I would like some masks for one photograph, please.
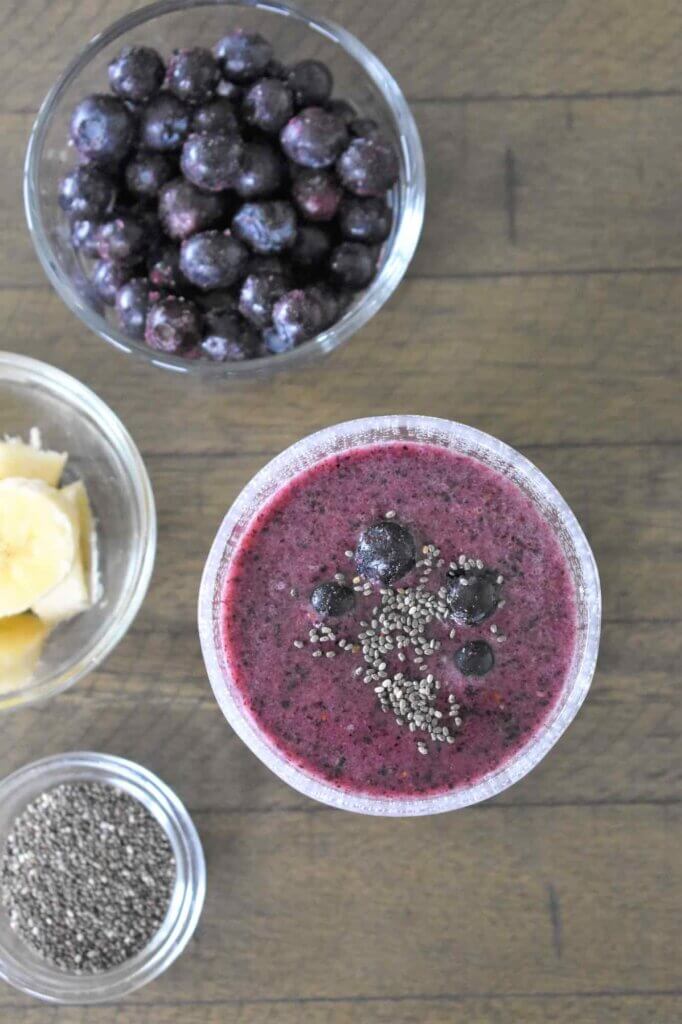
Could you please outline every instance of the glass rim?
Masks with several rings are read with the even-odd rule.
[[[48,92],[40,107],[31,131],[23,170],[23,191],[26,219],[36,252],[50,282],[64,303],[90,330],[118,349],[164,369],[208,379],[258,377],[304,364],[316,356],[328,353],[347,341],[369,321],[388,300],[404,277],[418,244],[424,221],[426,178],[425,161],[419,132],[413,115],[400,87],[383,63],[353,34],[330,19],[308,13],[295,4],[276,0],[159,0],[124,15],[92,38],[71,61]],[[406,199],[405,207],[389,241],[390,247],[379,273],[355,303],[338,322],[292,351],[270,358],[223,364],[192,362],[151,350],[142,343],[130,338],[90,307],[75,289],[69,277],[60,266],[42,219],[38,175],[46,133],[54,110],[64,92],[98,53],[131,29],[165,15],[199,7],[243,7],[295,19],[337,44],[363,68],[383,97],[392,116],[400,143]]]
[[[597,661],[601,624],[601,592],[597,565],[586,536],[567,502],[543,473],[532,462],[515,449],[483,431],[450,420],[418,415],[389,415],[357,419],[324,428],[294,443],[265,465],[241,491],[226,514],[216,534],[203,571],[198,600],[198,630],[207,674],[215,697],[229,724],[256,756],[280,778],[301,793],[329,806],[369,815],[401,817],[440,813],[469,806],[493,797],[520,780],[545,757],[573,721],[589,691]],[[393,440],[410,439],[438,445],[437,441],[418,435],[427,430],[444,432],[467,446],[458,450],[480,460],[475,451],[483,449],[499,459],[498,472],[513,468],[556,514],[573,547],[583,576],[587,617],[584,645],[571,675],[564,681],[564,698],[538,732],[512,758],[471,785],[434,795],[401,797],[342,790],[318,776],[294,765],[264,733],[233,692],[236,688],[219,641],[219,612],[224,574],[234,552],[225,556],[235,529],[251,521],[254,513],[246,515],[246,508],[254,508],[271,497],[279,487],[296,475],[291,464],[313,446],[337,453],[359,445],[389,443]],[[357,442],[359,435],[374,428],[394,433],[380,440]],[[348,442],[345,447],[329,447],[326,442],[340,436]],[[270,485],[276,475],[282,479],[274,491]],[[531,492],[527,495],[538,506]]]
[[[7,807],[13,800],[16,806],[8,827],[24,807],[40,793],[64,783],[95,781],[116,786],[140,801],[160,824],[172,846],[176,862],[175,881],[165,920],[148,944],[130,959],[109,971],[88,975],[69,974],[40,959],[26,946],[25,959],[0,947],[0,978],[21,991],[49,1003],[67,1005],[89,1005],[117,999],[145,985],[164,972],[183,951],[193,935],[202,912],[206,890],[206,864],[200,837],[186,807],[174,791],[148,768],[124,758],[104,753],[81,751],[52,755],[27,764],[0,780],[0,806]],[[3,846],[4,835],[0,835],[0,853]]]
[[[149,586],[155,560],[157,537],[157,523],[154,497],[150,479],[138,448],[120,419],[106,403],[82,382],[54,366],[31,357],[0,350],[0,383],[5,380],[23,384],[27,379],[40,384],[63,401],[80,417],[85,409],[101,424],[105,424],[110,444],[118,453],[128,470],[140,520],[140,539],[144,541],[136,546],[137,566],[126,590],[119,599],[117,613],[110,616],[108,625],[95,645],[85,650],[70,668],[46,679],[0,694],[0,712],[15,710],[33,702],[45,700],[65,691],[98,666],[114,649],[129,629],[141,606]]]

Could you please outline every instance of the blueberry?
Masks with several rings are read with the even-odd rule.
[[[166,87],[181,100],[192,105],[206,102],[213,96],[220,78],[220,69],[211,51],[201,47],[174,50],[169,61],[166,78]]]
[[[133,265],[139,262],[145,254],[148,242],[148,235],[138,218],[128,214],[122,214],[100,225],[97,235],[98,252],[101,259],[122,262]]]
[[[163,228],[167,235],[174,239],[184,239],[197,232],[215,226],[225,214],[226,208],[223,196],[202,192],[183,179],[176,179],[164,186],[159,195],[159,217]]]
[[[197,107],[194,111],[192,118],[192,131],[200,133],[222,132],[226,134],[239,132],[239,123],[232,103],[227,99],[219,97]]]
[[[247,248],[227,231],[212,230],[196,234],[182,242],[180,253],[180,268],[185,277],[193,284],[204,291],[230,287],[243,276],[248,258]]]
[[[309,107],[291,119],[282,130],[280,134],[281,145],[286,155],[295,163],[301,166],[316,169],[331,166],[348,143],[347,131],[343,121],[334,114],[319,107]]]
[[[112,91],[121,98],[137,104],[148,102],[160,89],[164,79],[165,71],[163,60],[155,49],[143,46],[126,46],[109,65],[108,70],[109,81]]]
[[[330,98],[333,86],[333,77],[327,65],[317,60],[303,60],[293,66],[288,75],[288,83],[293,92],[298,107],[321,106]]]
[[[118,289],[115,302],[118,321],[123,330],[133,338],[140,339],[144,337],[146,318],[148,309],[149,283],[148,278],[132,278]]]
[[[342,234],[347,240],[369,244],[377,244],[383,242],[389,235],[392,223],[392,213],[384,198],[372,197],[363,198],[352,196],[346,196],[341,203],[339,211],[339,225]]]
[[[354,139],[337,161],[337,172],[344,186],[352,193],[362,196],[383,196],[397,182],[399,175],[399,164],[396,152],[391,143],[381,137],[363,137]]]
[[[416,561],[416,548],[414,539],[408,528],[394,520],[375,522],[361,533],[355,552],[355,562],[358,572],[367,579],[391,585],[414,568]]]
[[[351,135],[356,138],[371,138],[380,135],[381,131],[378,123],[373,118],[365,118],[355,117],[348,122],[348,129]]]
[[[287,285],[280,274],[251,274],[245,278],[242,285],[239,298],[239,312],[257,328],[263,330],[271,325],[274,305],[287,290]]]
[[[147,269],[149,281],[157,289],[167,289],[171,291],[181,290],[187,283],[180,270],[179,259],[179,247],[175,244],[166,242],[153,250],[148,260]]]
[[[231,290],[225,289],[217,289],[209,292],[196,294],[195,300],[199,307],[206,313],[212,311],[225,313],[228,312],[235,313],[238,311],[237,306],[237,301]]]
[[[256,199],[272,195],[280,189],[284,173],[283,161],[279,152],[274,147],[264,143],[253,142],[245,144],[241,159],[235,187],[239,196],[244,199]]]
[[[219,192],[235,186],[240,170],[240,163],[243,153],[243,144],[237,136],[217,133],[191,134],[183,146],[181,158],[181,169],[186,178],[193,184],[202,189],[212,192]]]
[[[292,116],[294,112],[293,96],[290,89],[282,82],[275,78],[264,78],[251,85],[244,97],[242,105],[242,115],[247,124],[269,134],[277,134]]]
[[[201,343],[201,350],[214,362],[239,361],[255,358],[259,348],[259,339],[256,332],[239,314],[224,310],[213,310],[206,313],[204,338]]]
[[[96,262],[91,273],[90,282],[95,292],[103,302],[109,305],[114,305],[118,289],[131,277],[131,270],[123,264],[103,259]]]
[[[357,118],[355,108],[347,101],[343,99],[332,99],[326,105],[327,109],[334,114],[348,126],[351,122]]]
[[[275,326],[264,330],[262,335],[266,353],[276,355],[283,354],[291,350],[295,347],[294,342],[290,337],[280,335]]]
[[[176,173],[175,167],[169,158],[158,152],[138,152],[128,162],[125,169],[125,181],[129,192],[136,197],[146,199],[155,198],[163,185],[174,177]]]
[[[225,79],[221,79],[218,84],[216,90],[217,96],[228,100],[234,104],[241,102],[244,91],[243,87]]]
[[[122,160],[128,153],[133,143],[135,132],[134,118],[121,99],[107,95],[94,94],[86,97],[77,104],[72,115],[70,125],[70,136],[79,153],[86,158],[103,164],[113,164]]]
[[[329,253],[331,246],[329,237],[325,230],[318,225],[310,224],[304,224],[299,227],[295,242],[290,252],[292,263],[297,266],[306,269],[321,268]]]
[[[355,595],[352,587],[336,582],[325,582],[316,586],[312,592],[310,600],[313,607],[321,617],[339,617],[351,611],[355,604]]]
[[[457,569],[448,573],[448,579],[446,584],[447,594],[447,602],[454,620],[461,625],[476,625],[484,621],[494,613],[498,605],[500,596],[500,588],[496,581],[497,574],[489,570],[473,570]]]
[[[95,258],[98,256],[98,233],[100,225],[98,221],[87,219],[72,220],[70,228],[70,237],[71,243],[74,249],[82,253],[84,257]]]
[[[98,167],[87,164],[76,168],[63,178],[60,184],[58,200],[61,209],[71,217],[79,219],[95,219],[108,213],[113,206],[116,195],[115,182]]]
[[[322,329],[326,329],[330,326],[338,319],[340,310],[339,298],[336,292],[326,284],[318,283],[309,287],[309,293],[319,302],[322,312]]]
[[[250,82],[262,76],[273,56],[272,46],[260,35],[241,29],[236,29],[222,38],[214,47],[214,55],[220,64],[225,78],[236,83]]]
[[[191,118],[190,108],[173,94],[166,92],[162,92],[152,100],[150,104],[142,110],[140,118],[140,138],[143,146],[154,151],[171,152],[180,149],[190,130]]]
[[[332,250],[329,262],[330,269],[333,277],[340,284],[352,290],[358,290],[367,286],[376,273],[376,254],[370,247],[358,242],[343,242]]]
[[[342,196],[342,191],[334,175],[326,170],[303,170],[295,178],[292,188],[292,197],[297,207],[306,218],[313,221],[331,221],[337,213]]]
[[[290,347],[296,346],[315,336],[322,328],[324,314],[321,303],[315,294],[302,289],[296,289],[285,293],[278,299],[273,308],[273,326],[281,340]]]
[[[464,676],[482,676],[488,673],[494,666],[494,654],[489,644],[481,640],[474,640],[465,644],[456,651],[454,655],[455,665]]]
[[[150,307],[146,318],[145,341],[151,348],[168,353],[178,353],[197,344],[201,338],[201,319],[199,311],[193,303],[181,297],[169,296],[154,302]]]
[[[290,203],[280,200],[276,201],[251,202],[243,204],[234,217],[232,223],[233,232],[254,251],[265,255],[279,252],[292,247],[296,239],[297,223],[294,209]]]

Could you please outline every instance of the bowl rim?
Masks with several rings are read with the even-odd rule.
[[[118,349],[164,369],[208,379],[259,377],[305,364],[315,357],[330,352],[348,340],[370,320],[389,299],[404,276],[416,250],[423,226],[426,188],[426,170],[422,144],[414,116],[398,84],[383,63],[354,35],[334,21],[302,10],[297,4],[275,0],[159,0],[122,16],[92,38],[69,63],[47,94],[40,107],[30,134],[23,170],[23,197],[28,227],[37,255],[50,282],[66,306],[93,332]],[[383,266],[366,291],[358,293],[358,301],[332,326],[292,351],[276,356],[237,363],[218,364],[184,360],[180,357],[156,352],[129,337],[89,307],[60,266],[42,219],[38,175],[44,142],[53,111],[63,93],[88,63],[104,48],[133,28],[162,16],[199,7],[251,8],[294,19],[342,47],[348,55],[361,65],[383,97],[393,119],[400,145],[405,206],[388,242]]]
[[[142,803],[161,825],[172,846],[176,862],[176,877],[166,919],[147,945],[134,956],[108,972],[79,976],[60,971],[47,962],[43,963],[26,947],[25,960],[0,949],[0,978],[21,991],[49,1003],[65,1005],[90,1005],[121,998],[155,979],[169,967],[185,949],[195,931],[202,912],[206,893],[206,862],[200,837],[188,810],[173,789],[149,769],[126,758],[100,752],[74,751],[44,757],[21,767],[0,781],[0,806],[5,807],[13,800],[17,808],[7,823],[10,829],[16,814],[40,793],[64,783],[95,781],[116,786]],[[4,844],[0,834],[0,856]]]
[[[108,439],[128,468],[140,520],[140,537],[147,542],[139,545],[137,571],[131,579],[127,594],[123,594],[118,604],[118,614],[111,617],[110,623],[96,644],[82,653],[74,665],[62,672],[45,680],[0,695],[0,712],[15,710],[31,703],[48,699],[66,690],[96,668],[111,652],[125,635],[137,614],[147,593],[154,566],[157,540],[157,523],[155,503],[152,487],[144,462],[134,441],[120,419],[106,403],[82,382],[52,365],[33,358],[0,350],[0,380],[15,380],[21,383],[27,379],[40,384],[66,404],[79,416],[86,410],[99,422],[106,425]]]
[[[529,459],[502,441],[478,429],[446,419],[419,415],[388,415],[362,418],[333,425],[302,438],[276,456],[252,477],[229,508],[217,532],[204,567],[198,597],[198,626],[203,657],[212,691],[229,724],[251,750],[275,774],[297,791],[329,806],[369,815],[400,817],[441,813],[476,804],[497,795],[522,778],[546,756],[574,719],[589,691],[597,661],[601,624],[601,589],[596,561],[585,534],[568,504],[549,480]],[[458,451],[476,458],[476,451],[483,449],[498,461],[497,470],[512,469],[550,505],[573,545],[583,578],[586,610],[585,642],[564,700],[555,714],[512,759],[471,785],[431,796],[397,797],[345,791],[293,764],[265,735],[239,699],[219,642],[216,615],[221,602],[221,585],[225,568],[234,554],[224,557],[233,532],[251,522],[255,511],[283,485],[302,470],[291,468],[294,461],[313,447],[327,454],[350,450],[359,443],[352,439],[373,428],[388,435],[359,445],[389,443],[393,440],[414,440],[438,444],[422,434],[429,431],[443,433],[464,443]],[[349,442],[343,448],[329,444],[340,436]],[[280,483],[272,490],[272,479],[280,475]]]

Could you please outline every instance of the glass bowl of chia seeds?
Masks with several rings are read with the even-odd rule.
[[[159,976],[182,953],[196,929],[205,898],[206,872],[202,844],[190,816],[176,794],[149,770],[132,762],[107,754],[80,752],[54,756],[31,763],[0,781],[0,977],[21,991],[51,1003],[71,1005],[116,1001]],[[54,914],[49,872],[66,866],[74,882],[63,915]],[[74,949],[90,943],[97,967],[76,974]],[[88,849],[92,848],[99,875],[89,870]],[[34,885],[26,865],[27,859],[36,864]],[[126,914],[136,931],[132,938],[125,931]],[[63,966],[56,966],[51,957],[56,950]],[[22,927],[31,936],[30,944],[21,937]],[[101,836],[105,833],[113,837],[104,844]]]

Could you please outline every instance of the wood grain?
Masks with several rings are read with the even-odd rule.
[[[159,548],[149,597],[129,634],[98,672],[55,701],[0,719],[0,776],[44,754],[90,748],[129,756],[159,773],[186,801],[202,834],[209,865],[209,899],[196,939],[169,973],[113,1008],[47,1008],[0,986],[0,1020],[9,1024],[465,1024],[670,1024],[682,1016],[681,979],[676,956],[680,910],[680,739],[682,416],[680,399],[682,236],[680,221],[682,13],[670,0],[517,0],[312,0],[306,6],[348,25],[388,64],[413,104],[427,155],[429,190],[424,236],[408,277],[389,304],[349,345],[318,367],[243,387],[198,385],[126,359],[87,332],[50,289],[32,250],[21,209],[21,165],[35,111],[50,83],[85,39],[134,6],[131,0],[8,0],[0,43],[2,162],[0,169],[0,311],[4,328],[2,347],[34,355],[79,376],[119,413],[141,447],[152,479],[159,513]],[[206,681],[194,623],[199,574],[216,527],[239,490],[269,458],[299,437],[337,420],[396,411],[428,413],[469,422],[519,447],[557,484],[585,527],[600,565],[604,599],[604,629],[598,669],[586,706],[551,755],[517,786],[477,809],[435,819],[387,822],[330,812],[285,787],[255,759],[225,724]]]

